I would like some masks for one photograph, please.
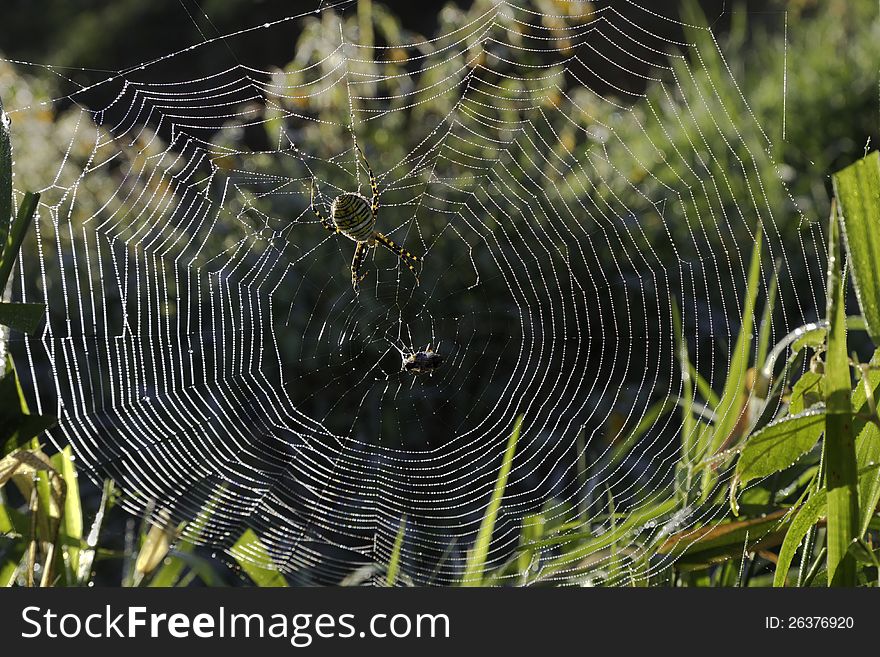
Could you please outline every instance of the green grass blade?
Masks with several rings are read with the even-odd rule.
[[[482,582],[492,536],[515,452],[521,429],[523,417],[519,416],[516,420],[508,441],[501,466],[489,504],[480,526],[473,548],[469,551],[464,575],[462,579],[462,586],[479,586]]]
[[[191,567],[190,575],[195,574],[207,585],[214,585],[210,582],[222,582],[209,563],[194,554],[195,542],[200,538],[214,513],[221,496],[226,488],[226,484],[219,484],[202,509],[191,522],[187,524],[171,550],[161,566],[149,580],[147,586],[154,588],[165,588],[185,585],[187,578],[183,578],[184,572],[187,565]]]
[[[20,549],[16,546],[13,552],[5,557],[0,564],[0,588],[12,587],[15,582],[24,549],[24,542],[20,541]]]
[[[696,422],[693,416],[694,388],[694,382],[691,376],[692,367],[689,358],[686,341],[683,332],[681,314],[676,300],[672,296],[671,303],[671,308],[673,324],[673,334],[676,345],[676,350],[682,383],[682,393],[681,397],[682,415],[681,459],[687,468],[692,460],[696,456],[693,452],[693,445],[695,440]]]
[[[755,243],[752,251],[745,294],[740,331],[732,352],[725,383],[716,412],[716,422],[711,444],[711,452],[715,452],[725,444],[731,436],[742,412],[741,403],[742,392],[746,382],[746,376],[749,365],[753,335],[755,308],[760,287],[760,277],[763,235],[760,223],[756,230]]]
[[[764,364],[768,353],[770,337],[772,325],[772,319],[778,292],[778,281],[779,261],[777,261],[769,287],[767,299],[764,309],[758,335],[758,350],[755,362],[758,367]]]
[[[785,586],[787,575],[798,548],[811,527],[826,515],[827,497],[824,490],[818,490],[812,495],[796,514],[791,524],[780,549],[773,582],[774,586],[779,587]]]
[[[216,570],[214,565],[211,561],[196,554],[189,543],[182,542],[171,551],[166,559],[169,563],[161,568],[148,586],[153,587],[169,587],[174,586],[185,587],[196,576],[208,587],[222,587],[226,585]],[[174,578],[172,582],[156,581],[166,568],[173,564],[179,564],[181,572],[185,566],[189,571],[186,576]]]
[[[39,326],[45,313],[46,309],[45,305],[40,303],[12,303],[0,302],[0,324],[29,335],[33,334]]]
[[[93,575],[92,568],[96,554],[101,532],[106,515],[113,502],[114,488],[112,480],[106,479],[103,484],[101,500],[92,522],[86,541],[86,547],[80,554],[79,568],[76,574],[77,583],[81,585],[87,584]]]
[[[394,546],[392,552],[387,569],[386,578],[386,586],[390,587],[395,586],[400,570],[401,554],[405,534],[406,522],[405,516],[401,521],[395,540]]]
[[[175,586],[182,576],[186,563],[180,556],[180,555],[189,553],[192,549],[191,543],[181,541],[177,549],[173,550],[169,555],[165,557],[164,562],[150,579],[147,585],[148,588],[167,588]]]
[[[836,214],[836,204],[832,203],[829,243],[827,294],[827,318],[829,325],[825,366],[826,400],[826,428],[825,439],[826,487],[828,502],[827,546],[828,550],[828,580],[831,585],[852,586],[856,584],[856,563],[849,551],[850,544],[858,537],[858,481],[854,437],[852,432],[851,379],[846,340],[846,318],[844,306],[845,285],[842,279],[839,242],[840,231]]]
[[[546,517],[542,514],[532,514],[524,517],[522,523],[520,541],[520,550],[516,562],[516,570],[521,576],[523,584],[527,584],[535,553],[530,547],[534,542],[539,541],[545,532],[546,524]]]
[[[72,575],[71,580],[75,578],[79,568],[80,546],[83,535],[83,518],[80,494],[76,470],[72,458],[72,449],[68,446],[52,457],[52,463],[60,473],[66,484],[66,493],[64,511],[62,518],[60,541],[63,550],[66,554],[65,563]]]
[[[696,447],[699,436],[697,423],[693,415],[694,395],[694,378],[691,373],[696,371],[689,359],[686,339],[684,335],[681,314],[674,295],[671,299],[671,306],[673,333],[681,379],[682,391],[680,403],[682,410],[682,422],[680,446],[680,457],[675,467],[675,495],[686,505],[690,493],[694,459],[699,457]]]
[[[704,400],[709,408],[713,410],[717,407],[720,402],[719,398],[708,382],[696,369],[692,364],[691,367],[691,375],[695,383],[697,391]]]
[[[27,192],[20,206],[17,214],[11,226],[0,257],[0,290],[5,290],[10,275],[19,251],[38,205],[40,195]]]
[[[255,532],[249,528],[242,535],[230,550],[231,554],[242,569],[258,587],[287,587],[288,585],[285,579],[278,569],[270,565],[272,560],[267,550]]]
[[[854,421],[854,433],[856,437],[856,459],[860,472],[871,464],[880,463],[880,428],[875,422],[864,419],[869,412],[868,389],[875,402],[880,392],[880,347],[873,355],[866,372],[862,374],[865,380],[853,390],[852,405],[857,417]],[[880,500],[880,470],[876,470],[869,476],[861,475],[859,479],[859,503],[860,517],[858,535],[863,536],[866,532]]]
[[[875,345],[880,346],[880,152],[876,151],[832,176],[833,186],[839,205],[849,265],[852,271],[853,281],[860,308],[867,324],[870,336]]]
[[[621,439],[615,442],[607,467],[613,468],[620,463],[639,440],[659,419],[674,409],[678,402],[678,397],[668,396],[651,405],[644,413],[636,426]]]
[[[862,536],[866,533],[880,503],[880,470],[872,472],[871,476],[861,477],[859,481],[859,508],[860,514],[858,535]],[[875,424],[868,424],[857,439],[857,457],[860,465],[879,462],[880,458],[880,431]]]
[[[10,358],[7,365],[7,374],[0,379],[0,458],[25,445],[33,438],[55,424],[55,419],[47,416],[31,415],[21,389],[14,366]]]
[[[13,586],[24,552],[26,541],[21,539],[25,531],[24,527],[26,520],[18,512],[4,504],[0,496],[0,588]]]
[[[798,511],[789,528],[780,550],[774,576],[774,586],[785,586],[787,575],[798,547],[811,527],[827,515],[827,494],[825,489],[819,489],[813,493]],[[880,472],[880,463],[874,463],[859,469],[859,484],[874,481]]]
[[[604,558],[604,553],[622,540],[631,540],[634,533],[643,528],[649,523],[659,524],[662,519],[675,511],[679,506],[678,500],[669,498],[648,500],[643,504],[627,513],[613,528],[597,536],[593,529],[571,533],[565,533],[532,542],[520,548],[534,551],[549,547],[566,546],[558,557],[550,559],[541,571],[542,577],[548,577],[559,571],[570,572],[574,564],[592,557]]]

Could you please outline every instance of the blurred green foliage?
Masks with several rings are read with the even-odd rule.
[[[813,247],[820,217],[827,216],[831,172],[861,157],[868,141],[878,142],[877,63],[880,59],[880,22],[874,2],[773,2],[778,20],[759,20],[734,8],[729,29],[716,35],[691,27],[682,34],[697,50],[671,49],[645,88],[632,88],[630,94],[598,93],[541,53],[516,55],[520,63],[536,67],[533,75],[518,78],[472,74],[492,55],[494,71],[504,73],[504,58],[527,37],[509,25],[489,24],[481,38],[509,45],[485,53],[478,38],[469,47],[447,50],[408,31],[392,10],[373,2],[370,22],[353,11],[342,17],[330,12],[300,20],[292,60],[265,85],[267,104],[258,106],[261,135],[231,123],[212,137],[212,165],[242,182],[223,210],[229,220],[202,257],[204,261],[259,233],[294,264],[297,251],[327,238],[308,211],[308,183],[314,176],[328,199],[352,186],[357,174],[349,127],[353,111],[357,136],[383,186],[383,229],[401,242],[427,249],[425,280],[438,280],[455,293],[442,299],[441,320],[452,326],[488,300],[503,296],[507,285],[483,240],[498,239],[501,252],[523,250],[499,229],[501,215],[514,227],[537,222],[544,230],[567,211],[613,215],[636,210],[627,240],[595,230],[591,239],[612,245],[596,254],[600,267],[624,266],[632,273],[676,260],[698,261],[710,254],[733,254],[717,280],[734,280],[743,296],[751,246],[761,223],[772,259],[798,243],[806,252],[784,271],[787,301],[813,265],[820,272],[826,254]],[[15,190],[38,189],[54,212],[70,212],[74,230],[93,217],[132,216],[157,207],[179,163],[156,179],[129,175],[166,150],[168,135],[143,132],[136,143],[122,143],[73,104],[44,102],[70,92],[59,79],[0,62],[0,89],[8,106],[32,108],[11,114],[16,157]],[[533,581],[576,563],[587,571],[600,559],[612,560],[615,573],[645,571],[644,553],[618,547],[623,537],[676,511],[669,499],[640,499],[639,514],[626,516],[609,501],[600,538],[557,513],[538,510],[523,523],[524,549],[498,571],[530,564],[534,549],[556,543],[573,545]],[[739,504],[748,519],[730,519],[727,528],[706,528],[702,552],[687,538],[688,569],[674,574],[680,583],[737,583],[744,536],[764,531],[783,541],[776,504],[795,501],[813,482],[817,461],[809,454],[795,477],[749,487]],[[341,390],[353,389],[360,374],[324,353],[302,360],[312,315],[331,316],[333,297],[321,285],[287,286],[277,295],[288,319],[281,361],[296,364],[287,377],[309,392],[327,378]],[[82,18],[81,29],[69,30],[49,59],[80,61],[94,69],[116,60],[100,41],[125,31],[155,8],[120,2],[111,9]],[[689,344],[678,345],[685,371],[693,371],[698,399],[712,409],[740,403],[746,362],[728,389],[732,350],[715,335],[711,348],[724,357],[687,361]],[[436,17],[437,35],[471,32],[493,2],[478,0],[465,9],[449,3]],[[464,162],[503,162],[494,181],[520,191],[539,183],[544,193],[525,201],[496,196]],[[489,360],[506,357],[504,340],[491,341],[510,316],[480,316],[480,345]],[[332,244],[326,285],[339,294],[349,286],[344,270],[351,253]],[[423,438],[397,434],[413,417],[382,425],[392,413],[372,415],[373,435],[391,435],[402,444]],[[701,450],[684,475],[688,486],[712,439],[687,412],[685,421]],[[500,384],[476,377],[461,382],[461,397],[493,399]],[[32,258],[55,238],[49,221],[24,245]],[[299,400],[310,415],[334,422],[325,398],[310,396]],[[492,140],[463,140],[470,122],[493,120]],[[53,276],[28,281],[27,299],[52,297]],[[655,554],[681,557],[683,536],[651,543]],[[441,239],[454,218],[477,227],[466,239]],[[497,101],[476,111],[461,100],[464,84],[473,84],[471,98],[484,95]],[[729,343],[736,341],[743,306],[726,307]],[[289,182],[281,189],[249,182],[244,174],[257,172]],[[696,3],[683,3],[682,20],[695,26],[706,23]],[[390,258],[378,264],[375,276],[386,281],[399,276]],[[470,290],[474,270],[498,274],[478,291]],[[366,317],[387,309],[390,301],[364,299]],[[609,442],[634,430],[625,424],[606,428]],[[744,426],[718,434],[715,449],[730,437],[745,436]],[[815,310],[806,299],[795,315],[805,321]],[[451,130],[443,145],[455,153],[433,152],[443,130]],[[721,503],[710,486],[702,491],[701,503]],[[442,410],[443,401],[426,399],[420,412]],[[559,8],[552,0],[536,2],[547,17]],[[330,374],[311,381],[314,366],[329,364]],[[219,20],[228,11],[218,2],[205,10]],[[769,575],[749,571],[744,580],[767,583]],[[411,49],[369,49],[402,42],[418,44]],[[576,25],[587,18],[573,13],[558,26]],[[409,323],[418,324],[418,312],[402,307]],[[723,190],[704,184],[711,178],[727,183]],[[384,345],[356,344],[355,349],[384,349]],[[695,318],[683,316],[685,336]],[[551,246],[574,248],[561,237]],[[340,50],[339,33],[351,38]],[[64,25],[66,8],[54,14]],[[672,409],[661,399],[660,415]],[[561,41],[558,56],[570,55]],[[729,564],[710,572],[707,564]],[[517,272],[528,279],[529,264]]]

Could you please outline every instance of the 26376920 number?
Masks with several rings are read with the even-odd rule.
[[[852,629],[854,626],[854,618],[850,616],[791,616],[782,618],[775,616],[767,616],[765,619],[765,627],[768,629]]]

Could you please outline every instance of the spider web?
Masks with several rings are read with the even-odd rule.
[[[481,2],[467,10],[446,9],[433,40],[405,33],[363,44],[353,4],[345,2],[220,36],[113,74],[45,67],[71,82],[69,94],[53,101],[73,106],[77,121],[56,179],[44,189],[36,227],[40,272],[37,292],[20,276],[15,288],[28,300],[46,299],[50,318],[41,336],[22,342],[38,412],[58,414],[53,442],[72,445],[81,468],[119,483],[128,508],[173,524],[187,519],[189,539],[228,550],[246,526],[258,532],[268,557],[296,581],[322,583],[381,577],[403,522],[403,579],[422,585],[458,582],[495,484],[515,417],[525,418],[489,554],[489,569],[506,566],[502,580],[623,583],[657,576],[669,563],[647,549],[665,536],[709,523],[725,511],[675,499],[672,486],[682,449],[680,413],[647,414],[659,399],[684,400],[677,343],[684,339],[694,366],[718,391],[737,335],[751,248],[760,221],[766,234],[761,289],[766,293],[774,264],[795,271],[823,248],[812,227],[782,247],[791,201],[772,169],[773,143],[749,108],[711,31],[663,15],[645,2]],[[355,244],[325,231],[309,208],[309,185],[315,179],[323,213],[338,193],[370,190],[348,125],[376,173],[382,202],[376,228],[425,260],[418,280],[386,249],[370,250],[360,294],[353,294],[348,269]],[[818,278],[796,287],[783,275],[771,329],[776,339],[815,316]],[[274,39],[300,43],[289,66],[270,69],[249,64],[249,43]],[[402,358],[431,343],[446,359],[431,377],[401,371]],[[522,537],[539,525],[560,527],[552,536],[521,560]],[[637,520],[609,546],[600,538],[615,528],[614,508]],[[186,77],[205,56],[217,63],[211,76]],[[618,447],[640,422],[650,425],[629,451]],[[672,299],[680,309],[682,330],[676,335]],[[112,177],[112,188],[96,187],[97,176]],[[41,107],[10,107],[13,118]],[[93,185],[98,202],[81,201]],[[700,46],[682,35],[701,33]]]

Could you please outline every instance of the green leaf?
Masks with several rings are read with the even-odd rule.
[[[875,568],[880,568],[880,563],[877,558],[877,553],[873,550],[861,539],[860,539],[852,543],[848,552],[856,559],[856,561],[864,565],[872,566]]]
[[[12,303],[0,302],[0,325],[4,325],[26,334],[33,334],[37,329],[45,314],[46,308],[44,304],[38,303]]]
[[[774,577],[774,586],[781,587],[785,585],[788,572],[792,561],[800,544],[810,529],[822,518],[826,516],[827,498],[824,489],[820,489],[810,496],[804,505],[799,509],[790,526],[780,549]]]
[[[830,222],[827,285],[827,319],[829,326],[825,365],[826,399],[826,427],[824,449],[828,503],[826,539],[828,552],[828,585],[854,586],[856,582],[855,561],[848,552],[850,544],[856,537],[859,518],[858,505],[858,479],[854,437],[852,431],[851,384],[849,358],[846,341],[845,282],[841,274],[839,226],[836,205],[833,201]]]
[[[230,553],[243,570],[258,587],[287,587],[288,585],[285,579],[278,569],[268,564],[272,564],[272,560],[265,547],[253,530],[249,528],[242,535],[231,549]]]
[[[9,118],[3,109],[2,100],[0,98],[0,261],[2,261],[3,253],[9,231],[12,214],[12,170],[11,143],[9,131]],[[5,286],[0,286],[0,290],[5,289]]]
[[[789,408],[789,414],[794,415],[801,413],[816,404],[824,401],[824,379],[823,375],[812,371],[806,371],[793,386]]]
[[[764,477],[789,467],[817,443],[825,427],[825,413],[821,410],[810,410],[768,424],[749,438],[738,460],[736,468],[736,481],[743,483],[753,479]]]
[[[802,336],[793,342],[791,346],[791,352],[796,353],[807,347],[810,347],[815,349],[823,345],[827,334],[827,328],[819,328],[807,332]]]
[[[55,424],[55,419],[50,417],[29,414],[26,402],[23,397],[14,367],[0,381],[0,458],[24,445],[30,440]]]
[[[462,586],[479,586],[483,579],[485,568],[495,524],[500,507],[515,452],[521,429],[523,417],[519,416],[515,421],[514,426],[509,438],[500,469],[490,501],[481,523],[474,545],[468,554],[465,572],[461,581]]]
[[[853,281],[860,308],[868,326],[869,334],[875,345],[880,345],[880,152],[876,151],[832,176],[833,186],[840,208],[840,213],[849,264],[852,270]]]
[[[40,195],[27,192],[24,197],[10,229],[0,256],[0,289],[4,291],[21,246],[39,202]]]
[[[791,350],[794,355],[806,347],[810,347],[816,350],[824,346],[828,330],[825,326],[806,332],[791,344]],[[845,323],[847,330],[867,332],[867,325],[864,318],[860,315],[847,316]]]

